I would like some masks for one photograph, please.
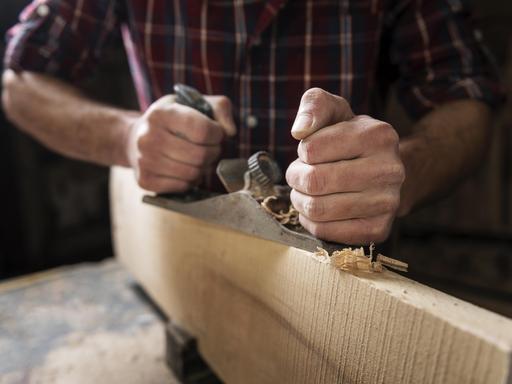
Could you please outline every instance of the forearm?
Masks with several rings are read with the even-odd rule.
[[[406,169],[406,178],[401,191],[401,201],[398,215],[403,216],[424,203],[441,195],[446,192],[473,170],[483,157],[488,146],[491,135],[491,114],[489,108],[481,102],[469,100],[463,100],[445,104],[427,115],[417,123],[414,129],[414,134],[401,140],[399,146],[401,157]]]
[[[62,154],[73,158],[105,165],[129,165],[125,148],[131,126],[140,115],[138,112],[119,109],[94,102],[83,95],[75,88],[49,76],[28,72],[16,73],[8,69],[3,75],[3,92],[2,96],[4,108],[7,115],[21,130],[32,136],[46,146]]]

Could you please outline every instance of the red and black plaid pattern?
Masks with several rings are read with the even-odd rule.
[[[302,93],[310,87],[319,87],[348,99],[356,113],[373,114],[371,100],[379,81],[377,74],[384,58],[396,70],[399,96],[407,111],[416,119],[439,104],[454,99],[471,98],[494,104],[500,99],[499,87],[489,68],[489,64],[462,0],[144,0],[35,0],[22,14],[20,23],[11,29],[5,62],[7,67],[48,73],[70,80],[86,75],[92,68],[113,35],[121,30],[142,109],[161,96],[172,92],[174,82],[181,82],[195,87],[206,94],[225,94],[232,100],[239,134],[227,147],[225,157],[247,156],[257,150],[269,150],[285,166],[296,157],[296,144],[289,133]]]

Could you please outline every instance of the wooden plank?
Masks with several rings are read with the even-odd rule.
[[[308,252],[258,239],[155,207],[144,205],[140,202],[143,192],[137,187],[130,170],[113,168],[111,186],[115,248],[118,256],[168,315],[198,338],[200,351],[220,377],[228,383],[512,383],[512,320],[469,304],[390,272],[368,276],[354,276],[315,261]]]

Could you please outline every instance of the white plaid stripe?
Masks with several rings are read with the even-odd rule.
[[[247,116],[248,112],[247,105],[248,107],[248,94],[250,90],[247,79],[247,75],[251,69],[248,66],[241,68],[243,60],[243,56],[246,51],[247,31],[244,6],[244,0],[235,0],[234,7],[236,35],[237,59],[237,72],[240,72],[238,80],[239,84],[239,115],[242,122],[241,126],[239,128],[239,144],[240,156],[244,157],[248,157],[250,152],[250,144],[248,136],[249,135],[247,127],[243,123],[243,119]]]
[[[339,15],[340,23],[340,36],[339,36],[341,56],[340,61],[341,68],[339,73],[340,85],[340,94],[349,101],[352,93],[353,75],[352,60],[352,16],[342,9],[349,7],[349,0],[343,0],[343,5],[340,10],[341,14]]]
[[[468,74],[471,68],[472,54],[465,44],[461,41],[459,33],[454,23],[448,23],[448,31],[449,31],[453,46],[455,47],[459,54],[462,68],[464,74]]]
[[[312,0],[307,0],[306,7],[306,20],[304,42],[305,46],[304,63],[304,89],[309,89],[311,86],[311,49],[312,33],[313,19],[312,15],[313,9],[313,5]]]
[[[422,12],[415,12],[417,26],[421,36],[423,45],[423,52],[425,64],[425,68],[427,75],[427,82],[431,82],[435,78],[435,74],[432,65],[432,60],[430,48],[430,40],[429,31],[426,24]],[[421,5],[423,0],[417,0],[418,6],[417,4],[418,10]]]
[[[149,72],[148,76],[152,86],[152,93],[156,95],[162,95],[161,86],[156,80],[154,74],[152,70],[153,66],[152,47],[151,41],[152,37],[152,33],[154,4],[154,0],[148,0],[146,6],[146,19],[144,27],[144,35],[145,55],[145,59]]]
[[[173,67],[174,78],[176,83],[184,83],[185,81],[185,35],[185,27],[182,18],[181,1],[173,1],[175,26],[174,29],[174,37],[173,41],[174,45],[173,50],[176,64]],[[159,26],[154,24],[153,29],[153,33],[156,33],[156,31]],[[155,67],[158,63],[154,63]],[[167,26],[163,26],[164,28]]]
[[[208,18],[208,1],[203,1],[201,7],[201,58],[206,88],[206,93],[211,95],[213,93],[212,88],[209,71],[208,58],[207,50]]]
[[[275,98],[276,76],[276,50],[277,28],[277,20],[272,27],[272,34],[270,46],[270,55],[269,53],[270,66],[269,64],[270,71],[268,79],[269,83],[269,128],[269,143],[268,148],[269,152],[273,155],[274,154],[276,142],[275,143],[276,125],[276,102]]]
[[[75,32],[77,31],[77,27],[82,15],[83,3],[84,0],[78,0],[77,3],[77,5],[74,11],[74,14],[73,19],[71,25],[71,29]]]
[[[415,86],[414,88],[413,86],[413,93],[417,100],[421,102],[424,106],[429,108],[433,108],[435,105],[430,99],[426,98],[424,94],[422,92],[419,87]]]

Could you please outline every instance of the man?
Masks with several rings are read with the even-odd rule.
[[[63,155],[101,164],[131,166],[141,187],[158,192],[183,192],[203,178],[209,179],[211,165],[221,157],[246,157],[256,150],[269,150],[286,169],[286,180],[293,189],[291,198],[304,227],[320,238],[352,245],[386,240],[395,217],[401,216],[450,187],[480,161],[489,141],[491,108],[501,98],[464,5],[460,0],[342,0],[338,1],[286,0],[219,1],[135,0],[84,1],[80,0],[37,0],[25,10],[18,25],[11,30],[5,63],[3,103],[8,116],[24,131]],[[90,72],[103,49],[120,29],[123,37],[142,111],[127,111],[93,102],[70,84]],[[398,70],[398,96],[416,123],[413,136],[399,138],[391,124],[369,117],[376,112],[370,109],[382,56]],[[180,81],[207,94],[214,111],[215,121],[188,107],[173,103],[172,86]]]

